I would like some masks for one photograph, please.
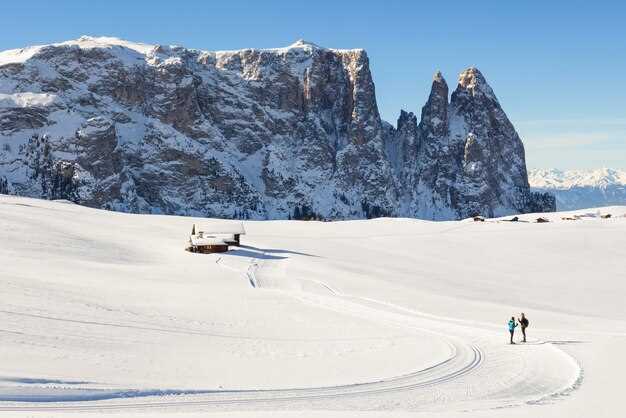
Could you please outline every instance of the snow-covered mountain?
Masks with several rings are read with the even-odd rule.
[[[618,170],[603,168],[590,170],[577,170],[537,169],[529,171],[529,182],[532,188],[539,192],[548,192],[556,196],[558,210],[571,210],[603,206],[620,205],[626,205],[626,170]]]
[[[0,193],[70,200],[90,206],[132,212],[266,219],[319,217],[336,219],[378,216],[409,216],[433,219],[454,219],[477,213],[490,216],[522,212],[555,210],[553,197],[531,193],[527,179],[523,145],[482,74],[474,67],[463,72],[449,101],[446,80],[437,72],[420,123],[412,113],[402,112],[395,128],[380,119],[366,51],[326,49],[304,41],[279,49],[209,52],[174,46],[146,45],[110,38],[83,37],[78,40],[0,52]]]

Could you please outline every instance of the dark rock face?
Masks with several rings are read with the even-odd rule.
[[[529,194],[523,146],[482,75],[474,68],[464,72],[449,104],[446,80],[437,72],[419,123],[415,114],[402,111],[396,129],[380,120],[367,54],[362,50],[330,50],[302,41],[283,49],[211,52],[129,43],[112,38],[83,38],[76,41],[0,54],[0,154],[0,191],[39,197],[69,199],[86,205],[123,211],[242,218],[325,218],[340,219],[379,216],[412,216],[433,219],[453,219],[475,213],[494,215],[549,208],[549,199]]]
[[[458,207],[457,194],[454,188],[457,182],[458,166],[458,150],[452,148],[449,140],[448,91],[448,86],[441,73],[437,72],[434,76],[428,101],[422,109],[421,121],[419,127],[419,136],[421,145],[418,156],[419,166],[417,181],[413,189],[419,192],[414,199],[417,204],[416,212],[422,213],[423,217],[434,219],[446,219],[454,217],[452,213],[454,208]]]
[[[448,87],[440,72],[435,73],[429,98],[422,110],[421,121],[415,133],[407,134],[400,129],[400,120],[397,130],[390,134],[397,138],[406,137],[402,144],[417,144],[411,151],[405,163],[408,167],[403,175],[404,187],[410,195],[407,211],[415,216],[430,219],[443,219],[464,218],[479,214],[485,216],[497,216],[512,213],[555,211],[554,200],[548,195],[531,194],[528,183],[523,144],[501,107],[495,95],[481,73],[475,67],[460,73],[458,85],[448,103]]]
[[[482,75],[477,69],[471,68],[460,74],[458,88],[453,92],[450,105],[451,125],[451,141],[457,144],[463,144],[464,153],[461,165],[464,194],[458,197],[462,207],[461,216],[479,213],[491,216],[509,208],[515,208],[517,212],[523,212],[529,209],[525,207],[526,196],[529,192],[523,144],[512,125],[501,108],[495,96]]]

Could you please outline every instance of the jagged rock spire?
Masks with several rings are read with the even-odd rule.
[[[448,86],[443,76],[439,70],[434,75],[430,94],[427,102],[422,109],[420,129],[425,139],[445,136],[447,134],[448,124]]]
[[[445,84],[445,80],[440,70],[437,70],[433,76],[433,81],[440,82],[444,82]]]
[[[397,129],[399,132],[412,131],[414,132],[417,127],[417,119],[416,115],[412,112],[408,112],[404,110],[401,110],[400,115],[397,121]]]
[[[446,81],[441,72],[439,70],[434,73],[431,89],[430,98],[434,98],[438,100],[443,101],[447,104],[448,94],[448,86]]]
[[[495,100],[497,100],[495,95],[492,89],[489,85],[481,72],[475,67],[470,67],[460,73],[457,88],[455,92],[457,94],[467,94],[473,97],[478,96],[483,96]]]
[[[526,212],[532,205],[532,197],[528,188],[524,148],[521,140],[502,108],[495,95],[482,73],[476,67],[470,67],[459,74],[458,86],[452,94],[449,109],[450,125],[455,127],[450,134],[450,143],[461,152],[454,157],[461,162],[462,181],[458,187],[460,199],[459,204],[465,209],[460,212],[461,216],[468,216],[474,212],[489,216],[498,215],[500,208],[511,208],[516,212]]]

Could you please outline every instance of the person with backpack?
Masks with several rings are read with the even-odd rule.
[[[526,342],[526,329],[529,325],[529,322],[524,313],[521,313],[521,318],[518,318],[519,324],[521,325],[521,329],[523,336],[523,342]]]
[[[513,341],[514,333],[515,329],[518,325],[517,321],[516,323],[514,316],[513,318],[512,316],[508,323],[508,327],[510,334],[510,344],[515,344]]]

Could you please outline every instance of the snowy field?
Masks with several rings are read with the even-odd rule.
[[[534,223],[538,215],[520,215],[521,223],[500,220],[443,222],[395,219],[323,223],[288,221],[246,222],[241,248],[222,254],[201,255],[182,251],[192,225],[212,222],[193,218],[125,214],[84,208],[70,203],[0,196],[0,416],[23,417],[109,416],[114,417],[342,417],[622,417],[622,384],[626,371],[626,207],[612,207],[546,215],[552,222]],[[506,322],[523,311],[529,316],[528,342],[509,346]],[[575,214],[584,215],[578,220],[562,220]]]

